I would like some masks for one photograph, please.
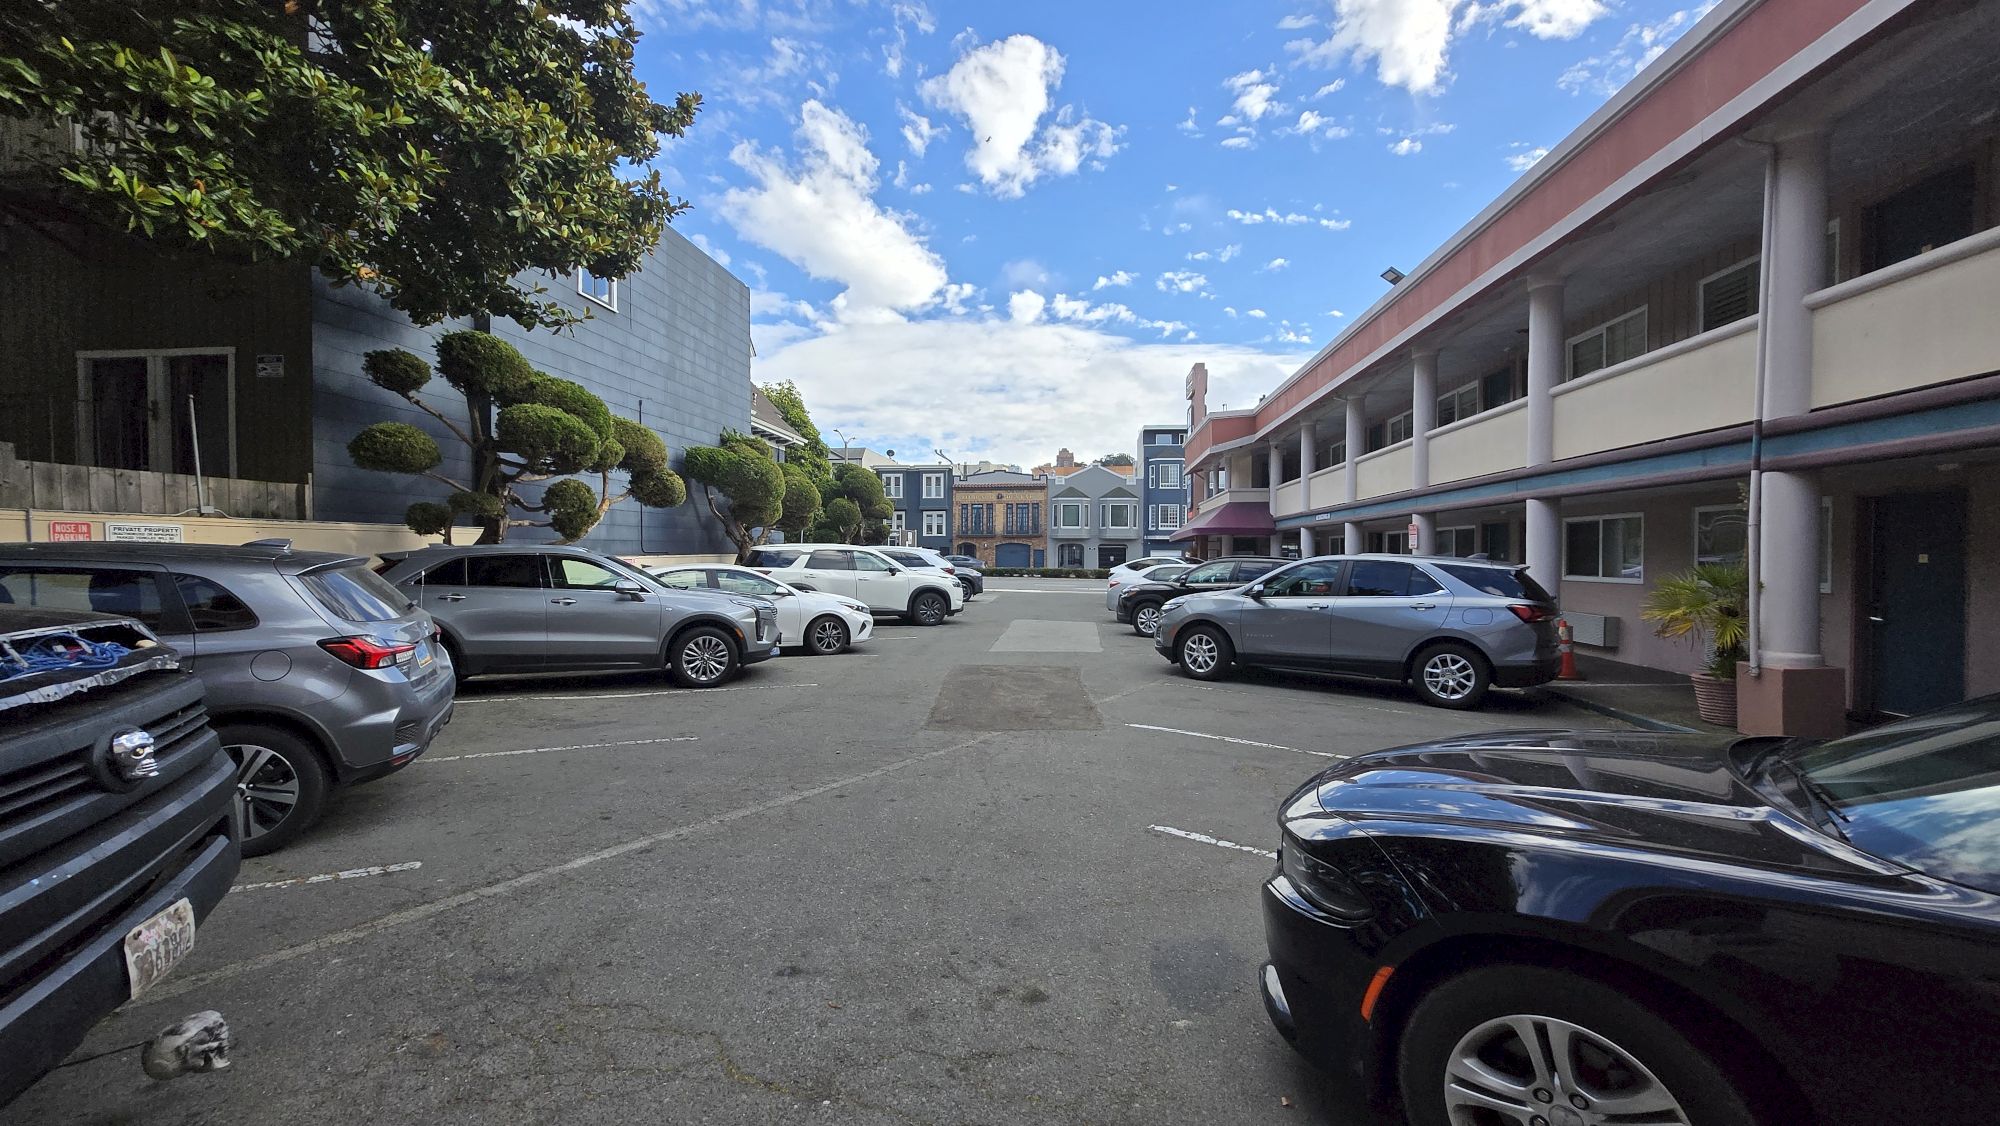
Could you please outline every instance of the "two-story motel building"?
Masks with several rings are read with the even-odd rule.
[[[1254,409],[1208,413],[1203,367],[1187,376],[1194,514],[1177,537],[1204,556],[1239,550],[1478,552],[1526,562],[1596,652],[1632,663],[1693,670],[1702,655],[1656,636],[1639,612],[1652,583],[1702,560],[1746,559],[1753,575],[1754,647],[1739,680],[1743,730],[1807,735],[1841,730],[1843,713],[1902,714],[2000,688],[2000,59],[2000,3],[1993,0],[1723,0],[1683,38]]]

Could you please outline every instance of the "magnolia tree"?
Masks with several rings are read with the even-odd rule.
[[[777,462],[770,446],[764,440],[727,430],[718,446],[689,448],[684,463],[687,476],[701,486],[709,513],[737,549],[739,562],[746,562],[751,549],[768,541],[774,529],[795,537],[809,527],[822,509],[820,492],[802,467]]]
[[[378,422],[362,430],[347,446],[353,462],[364,469],[417,475],[449,490],[442,500],[418,500],[407,509],[406,524],[421,535],[444,534],[447,543],[457,519],[468,516],[481,530],[477,543],[501,543],[509,526],[548,526],[567,544],[587,535],[612,505],[628,498],[653,508],[674,508],[686,500],[685,482],[669,468],[668,449],[656,433],[635,422],[614,416],[604,402],[579,384],[538,372],[514,347],[487,332],[461,331],[444,335],[437,342],[437,372],[466,402],[462,421],[438,409],[419,394],[432,378],[432,367],[418,355],[399,349],[368,352],[363,366],[369,380],[432,416],[465,448],[467,469],[463,480],[439,471],[445,456],[436,438],[408,422]],[[550,482],[533,501],[521,487],[543,481]],[[624,475],[624,490],[614,493],[614,472]],[[575,474],[596,476],[596,489]]]

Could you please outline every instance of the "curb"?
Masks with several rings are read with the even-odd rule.
[[[1544,690],[1583,709],[1625,722],[1642,729],[1663,733],[1690,734],[1703,733],[1698,729],[1658,719],[1615,707],[1565,690],[1553,683],[1543,685]]]

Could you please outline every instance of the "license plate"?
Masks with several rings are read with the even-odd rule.
[[[433,654],[428,642],[418,642],[416,649],[416,662],[419,668],[426,667],[433,662]]]
[[[124,937],[123,948],[130,986],[130,997],[135,999],[167,975],[172,969],[194,946],[196,923],[193,907],[188,899],[182,898],[163,911],[135,927]]]

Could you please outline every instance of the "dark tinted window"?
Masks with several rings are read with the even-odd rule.
[[[785,568],[802,553],[798,551],[766,548],[752,550],[749,559],[749,566],[764,568]]]
[[[1236,565],[1230,561],[1215,562],[1197,567],[1183,575],[1179,581],[1191,584],[1206,583],[1223,583],[1232,581]]]
[[[1305,597],[1333,595],[1337,593],[1341,564],[1332,562],[1306,562],[1290,568],[1269,578],[1264,587],[1266,595],[1276,597]]]
[[[1346,594],[1350,596],[1376,596],[1401,597],[1411,594],[1413,583],[1419,593],[1437,589],[1435,582],[1408,563],[1378,560],[1360,560],[1351,565]]]
[[[1439,569],[1452,578],[1487,594],[1500,597],[1552,603],[1555,599],[1525,572],[1498,568],[1461,565],[1440,565]]]
[[[480,555],[466,558],[466,584],[474,587],[537,588],[543,585],[543,570],[541,557],[534,555]]]
[[[1233,581],[1246,582],[1259,578],[1267,574],[1282,564],[1277,562],[1261,560],[1239,562],[1236,566]]]
[[[58,610],[78,610],[121,615],[134,618],[156,630],[162,630],[162,605],[156,572],[114,569],[58,568],[22,568],[0,572],[0,606],[8,604]]]
[[[1405,593],[1411,595],[1427,595],[1444,593],[1444,587],[1435,576],[1419,567],[1412,567],[1409,585]]]
[[[301,581],[329,611],[350,622],[373,622],[395,620],[406,612],[409,598],[368,569],[359,565],[311,572],[301,576]]]
[[[699,570],[678,570],[655,575],[655,581],[666,587],[677,589],[705,589],[708,585],[706,572]]]
[[[922,567],[933,566],[926,559],[912,552],[894,551],[885,551],[881,553],[899,563],[912,567]]]
[[[827,570],[855,570],[852,551],[821,549],[813,551],[806,564],[808,568]]]
[[[207,579],[188,575],[175,575],[174,580],[196,632],[216,632],[247,629],[258,626],[258,618],[245,603],[219,585]]]
[[[467,570],[465,558],[457,558],[445,562],[424,571],[420,580],[427,585],[463,586],[467,584]]]

